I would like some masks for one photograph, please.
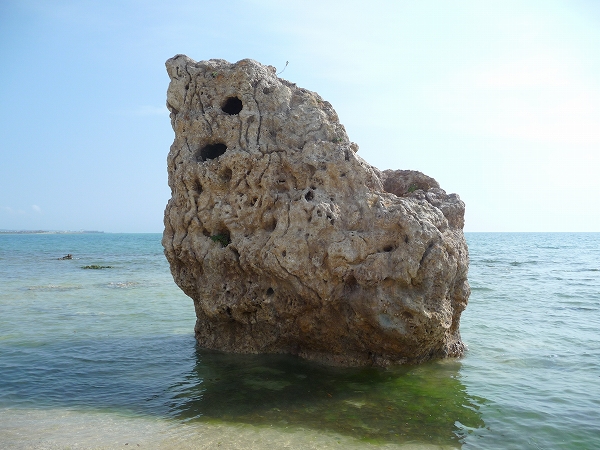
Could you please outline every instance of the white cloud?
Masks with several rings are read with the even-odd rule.
[[[41,214],[42,210],[41,209],[38,205],[32,205],[31,207],[34,212],[39,213]]]

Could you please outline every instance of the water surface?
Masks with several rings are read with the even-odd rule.
[[[0,235],[0,445],[10,448],[116,448],[134,445],[149,448],[561,448],[600,448],[600,234],[537,234],[467,233],[471,257],[470,280],[473,290],[469,305],[462,318],[461,331],[469,349],[465,358],[387,369],[334,369],[282,355],[228,355],[196,349],[193,337],[194,315],[192,302],[173,283],[157,234],[90,234]],[[74,255],[73,260],[57,260],[68,252]],[[82,269],[91,265],[111,267],[103,269]]]

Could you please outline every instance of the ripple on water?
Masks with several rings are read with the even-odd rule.
[[[28,286],[25,290],[34,291],[68,291],[82,289],[82,285],[58,284],[49,284],[45,285]]]
[[[143,284],[137,281],[123,281],[121,282],[111,282],[102,286],[107,288],[116,289],[128,289],[138,287],[142,285]]]

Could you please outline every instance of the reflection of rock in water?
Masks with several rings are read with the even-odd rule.
[[[479,428],[485,426],[477,410],[483,399],[470,397],[457,377],[461,362],[455,361],[430,363],[420,366],[403,366],[392,369],[362,368],[343,369],[326,367],[287,356],[273,355],[230,355],[199,350],[197,366],[187,379],[187,383],[173,388],[176,393],[170,410],[178,419],[220,420],[258,425],[305,428],[340,433],[359,439],[393,442],[418,441],[441,445],[457,444],[464,430],[458,427]]]

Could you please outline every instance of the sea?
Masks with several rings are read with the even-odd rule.
[[[232,355],[196,348],[193,332],[195,317],[193,303],[174,283],[157,234],[64,233],[30,234],[0,234],[0,449],[341,449],[600,449],[600,233],[466,233],[470,254],[469,280],[473,291],[459,327],[468,350],[463,358],[387,368],[332,368],[284,355]],[[70,253],[73,259],[59,259]]]

